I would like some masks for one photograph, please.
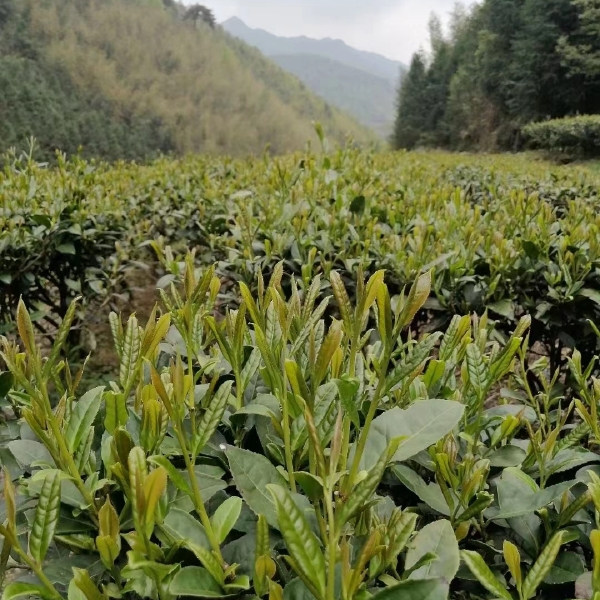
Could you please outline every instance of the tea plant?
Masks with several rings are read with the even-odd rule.
[[[120,369],[110,386],[81,391],[82,372],[73,373],[61,354],[78,307],[74,302],[62,321],[53,347],[47,353],[38,345],[30,315],[21,301],[16,318],[20,342],[3,339],[1,356],[9,372],[1,377],[19,424],[5,423],[0,451],[5,469],[1,567],[6,599],[24,596],[59,599],[214,597],[335,600],[481,597],[487,589],[496,598],[558,597],[577,585],[590,599],[599,589],[593,558],[600,522],[600,484],[594,420],[598,399],[591,373],[574,355],[572,368],[581,382],[576,402],[557,398],[551,384],[539,391],[524,387],[531,369],[542,382],[548,370],[524,361],[530,318],[522,318],[506,343],[498,343],[489,318],[454,317],[445,333],[416,336],[411,324],[430,296],[432,274],[421,274],[412,287],[392,295],[381,270],[350,285],[333,269],[326,288],[321,275],[298,280],[277,263],[267,281],[260,271],[253,289],[240,282],[238,307],[219,315],[221,285],[215,267],[197,269],[192,253],[181,259],[167,247],[162,256],[169,273],[160,290],[161,304],[143,327],[133,314],[125,321],[112,313],[110,323]],[[501,387],[511,403],[488,404]],[[27,574],[7,577],[17,565]]]
[[[85,304],[108,301],[127,286],[126,268],[151,261],[147,240],[160,238],[177,250],[196,246],[206,264],[217,263],[218,274],[233,283],[243,281],[255,294],[258,271],[270,272],[283,260],[286,272],[296,276],[299,289],[305,292],[316,275],[322,275],[323,287],[319,300],[331,292],[328,275],[336,270],[347,283],[352,298],[360,264],[367,276],[386,268],[392,296],[413,283],[421,272],[432,269],[432,287],[426,310],[416,315],[415,329],[447,327],[454,315],[488,310],[498,333],[507,339],[523,314],[531,314],[530,345],[543,345],[554,369],[567,369],[564,349],[577,347],[587,361],[597,351],[597,339],[588,321],[600,321],[598,181],[592,172],[509,157],[465,157],[436,154],[377,154],[346,147],[323,155],[311,152],[289,157],[240,160],[199,156],[183,160],[162,159],[146,166],[126,164],[108,165],[61,159],[57,169],[48,169],[27,158],[10,162],[0,176],[0,318],[9,325],[21,294],[38,327],[53,335],[72,298],[83,294]],[[39,321],[46,314],[53,322]]]

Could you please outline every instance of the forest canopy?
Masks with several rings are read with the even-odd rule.
[[[485,0],[468,9],[460,4],[455,7],[447,33],[443,30],[439,18],[433,16],[430,25],[431,49],[415,53],[399,92],[397,119],[393,141],[396,148],[413,148],[417,146],[438,146],[461,150],[521,149],[522,145],[521,129],[528,123],[582,114],[600,113],[600,3],[596,0]]]
[[[241,155],[263,152],[267,147],[275,154],[301,149],[309,139],[316,139],[311,121],[320,121],[331,139],[342,142],[349,136],[358,141],[370,141],[371,134],[352,119],[308,91],[297,79],[282,70],[256,51],[234,39],[216,25],[213,14],[202,5],[186,6],[170,0],[51,0],[42,3],[35,0],[0,0],[0,151],[26,149],[30,136],[36,137],[39,147],[37,158],[52,158],[57,150],[74,153],[80,149],[84,156],[108,159],[145,159],[161,153],[183,154],[201,152]]]

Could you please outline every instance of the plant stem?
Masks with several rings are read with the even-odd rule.
[[[327,489],[326,492],[326,504],[329,527],[329,535],[327,547],[328,549],[328,562],[327,581],[326,596],[327,600],[336,600],[335,595],[335,575],[336,559],[337,537],[331,490]]]
[[[363,427],[359,435],[356,452],[353,461],[350,473],[344,488],[345,494],[349,493],[353,486],[358,472],[359,465],[363,455],[371,424],[374,418],[379,405],[380,399],[385,386],[385,377],[380,377],[378,385],[371,401],[368,413]],[[383,374],[387,368],[381,370]]]
[[[43,585],[49,592],[49,596],[58,600],[62,600],[62,597],[51,582],[44,573],[42,567],[23,550],[14,532],[8,529],[4,526],[0,525],[0,533],[6,540],[10,540],[13,548],[22,560],[34,573]]]
[[[194,506],[204,528],[212,548],[222,566],[225,564],[221,553],[220,545],[215,535],[203,501],[194,470],[194,465],[191,460],[186,441],[179,423],[176,428],[176,432],[180,446],[183,452],[184,459],[190,480],[190,484],[192,488]]]
[[[284,440],[284,449],[286,464],[286,468],[288,473],[290,488],[292,492],[296,492],[296,486],[295,482],[293,458],[291,446],[291,433],[290,422],[289,405],[287,391],[287,373],[285,367],[286,355],[285,344],[282,353],[282,371],[283,375],[282,396],[281,400],[283,413],[282,418],[282,424]]]

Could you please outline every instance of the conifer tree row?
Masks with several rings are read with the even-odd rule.
[[[530,122],[581,114],[600,114],[600,0],[485,0],[469,9],[459,4],[453,12],[448,32],[444,32],[436,17],[430,23],[431,48],[428,53],[422,50],[414,56],[399,93],[397,120],[393,141],[396,148],[412,148],[425,145],[462,149],[518,149],[522,146],[521,129]]]

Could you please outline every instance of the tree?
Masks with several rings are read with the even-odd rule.
[[[184,20],[192,20],[196,25],[199,20],[207,24],[214,29],[216,25],[216,19],[212,11],[208,8],[203,5],[199,4],[195,4],[188,8],[184,15]]]
[[[577,9],[579,17],[579,28],[570,36],[563,36],[559,39],[557,50],[562,59],[562,63],[569,71],[572,76],[581,75],[588,80],[600,78],[600,0],[572,0],[572,5]]]
[[[425,59],[422,53],[416,53],[413,57],[408,71],[402,78],[398,99],[398,109],[393,140],[393,144],[396,149],[412,149],[418,145],[422,136],[425,132],[427,115],[423,105],[426,101],[427,89],[427,83]]]

